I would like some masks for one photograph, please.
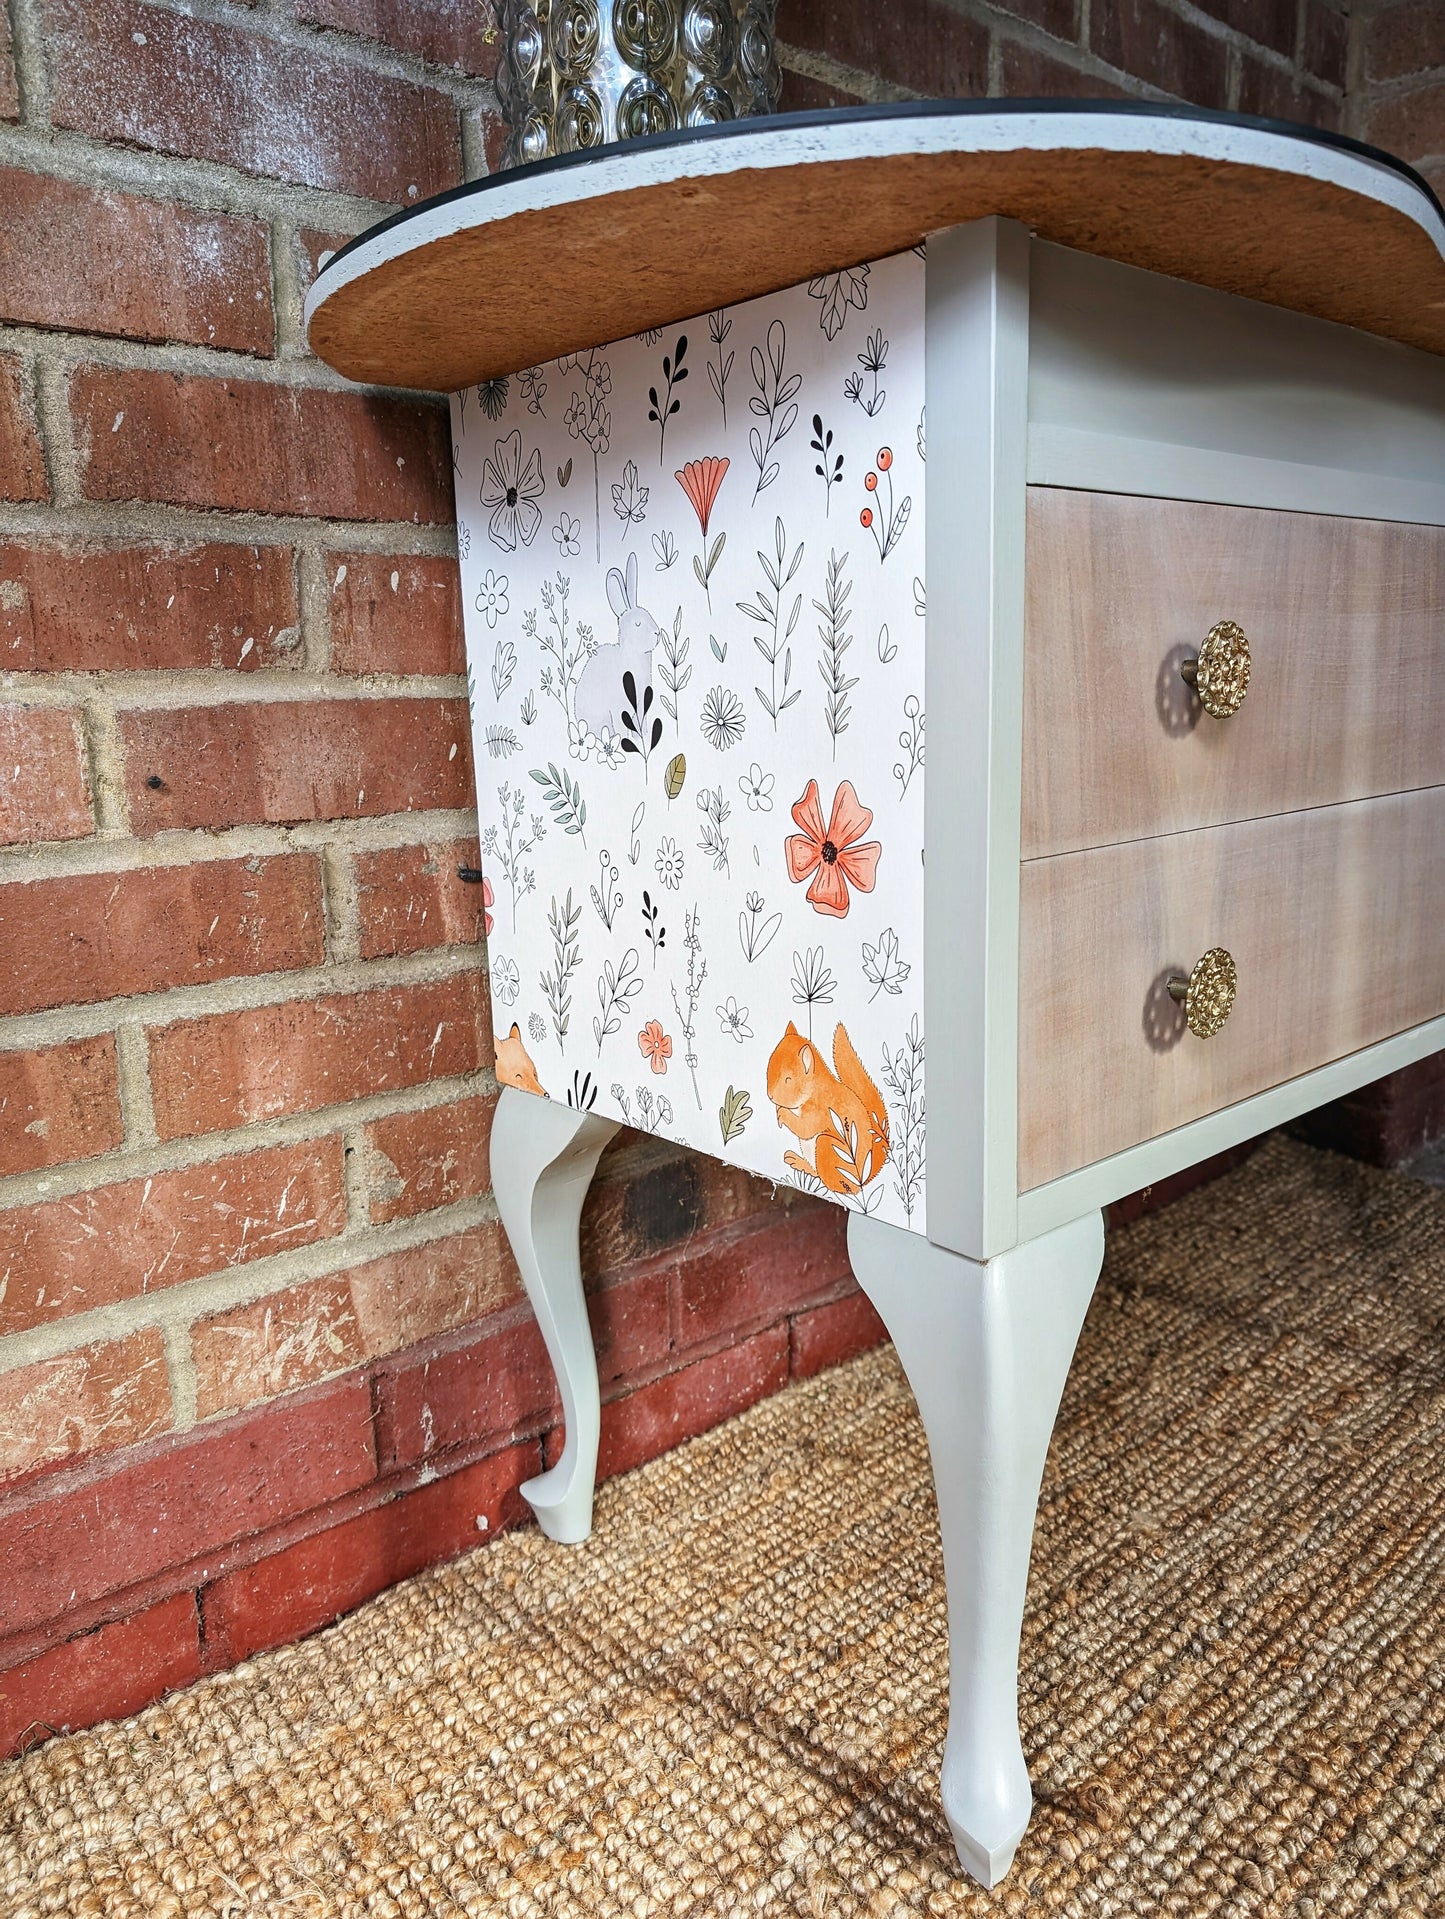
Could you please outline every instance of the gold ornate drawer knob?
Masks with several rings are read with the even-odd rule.
[[[1189,1030],[1197,1037],[1208,1038],[1218,1033],[1230,1015],[1237,990],[1237,968],[1232,956],[1224,948],[1216,947],[1209,950],[1200,957],[1187,978],[1177,975],[1170,978],[1167,985],[1171,998],[1183,1004]]]
[[[1242,705],[1249,686],[1251,662],[1248,640],[1242,628],[1234,621],[1222,620],[1211,628],[1196,657],[1184,661],[1180,669],[1183,679],[1195,689],[1206,711],[1216,718],[1229,717]]]

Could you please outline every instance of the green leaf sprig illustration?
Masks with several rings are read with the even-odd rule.
[[[678,608],[671,634],[664,628],[659,644],[658,677],[663,689],[660,698],[661,707],[673,720],[679,731],[678,704],[679,696],[692,678],[692,666],[686,662],[691,640],[682,633],[682,609]]]
[[[726,532],[719,531],[708,549],[705,560],[701,555],[694,555],[694,571],[707,596],[709,608],[711,608],[710,587],[710,580],[720,558],[726,542]]]
[[[593,1019],[594,1036],[600,1054],[605,1038],[620,1030],[622,1020],[629,1013],[631,1001],[643,984],[636,948],[628,947],[616,969],[610,960],[605,960],[597,984],[600,1016]]]
[[[751,367],[757,392],[748,399],[751,412],[766,423],[766,431],[756,426],[750,429],[749,442],[758,477],[754,499],[779,476],[779,462],[772,456],[781,442],[791,431],[799,414],[795,398],[802,385],[802,376],[796,372],[785,377],[786,349],[786,328],[781,320],[773,320],[766,334],[766,351],[755,345],[751,353]]]
[[[581,956],[578,929],[581,913],[580,904],[574,908],[570,887],[561,906],[555,895],[551,899],[549,926],[554,942],[555,964],[553,970],[541,972],[540,983],[550,1008],[554,1027],[559,1043],[565,1040],[569,1028],[571,1001],[569,982],[579,965]]]
[[[585,848],[586,805],[577,784],[565,770],[559,771],[555,763],[549,763],[547,769],[531,769],[531,778],[542,787],[556,824],[560,825],[567,834],[580,837]]]
[[[782,591],[792,579],[802,561],[804,545],[801,541],[784,569],[787,542],[783,521],[779,516],[775,523],[774,558],[757,549],[758,560],[771,593],[758,591],[756,602],[737,602],[738,608],[751,620],[767,629],[765,633],[753,633],[754,643],[770,670],[770,686],[755,688],[759,701],[777,729],[778,716],[798,699],[801,689],[795,686],[789,692],[792,670],[791,638],[801,610],[802,594],[796,595],[784,629],[782,622]],[[778,687],[778,662],[783,659],[782,691]]]
[[[851,590],[851,582],[844,579],[843,571],[848,555],[830,552],[826,575],[825,598],[813,600],[813,606],[824,617],[818,628],[823,656],[818,665],[825,688],[824,716],[836,760],[838,736],[847,729],[850,717],[849,694],[858,683],[857,676],[849,677],[844,669],[843,656],[851,644],[852,636],[846,630],[852,612],[847,603]]]

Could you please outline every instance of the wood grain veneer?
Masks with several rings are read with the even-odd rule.
[[[1020,922],[1019,1184],[1024,1191],[1445,1012],[1445,786],[1023,863]],[[1232,1015],[1219,1036],[1203,1042],[1187,1032],[1164,984],[1214,944],[1228,948],[1239,966],[1239,990]]]
[[[1025,859],[1445,782],[1445,528],[1034,487],[1028,499],[1022,846]],[[1222,617],[1239,621],[1250,640],[1253,676],[1243,707],[1224,721],[1205,715],[1178,675],[1180,661]]]

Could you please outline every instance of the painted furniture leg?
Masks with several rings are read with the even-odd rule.
[[[521,1486],[545,1533],[561,1542],[578,1543],[590,1533],[600,1426],[600,1399],[596,1361],[581,1279],[578,1234],[581,1206],[603,1149],[619,1128],[618,1122],[505,1086],[501,1091],[491,1137],[491,1178],[500,1214],[558,1381],[565,1423],[564,1450],[553,1468]]]
[[[853,1213],[849,1220],[849,1248],[855,1275],[887,1326],[917,1401],[929,1444],[941,1523],[950,1641],[950,1716],[942,1769],[942,1802],[961,1864],[978,1881],[992,1888],[1007,1874],[1031,1813],[1032,1794],[1017,1729],[1017,1674],[1021,1624],[1037,1501],[1048,1444],[1076,1340],[1100,1270],[1104,1243],[1102,1215],[1095,1212],[981,1264],[888,1224]]]

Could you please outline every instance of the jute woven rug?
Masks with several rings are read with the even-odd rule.
[[[1115,1235],[1071,1378],[1044,1486],[1022,1653],[1022,1723],[1038,1804],[1012,1876],[992,1897],[958,1879],[935,1795],[945,1716],[944,1592],[925,1448],[910,1396],[889,1350],[788,1390],[730,1424],[602,1490],[592,1542],[570,1550],[523,1531],[388,1594],[324,1634],[197,1686],[128,1721],[50,1744],[0,1773],[0,1911],[7,1915],[498,1915],[797,1914],[1290,1915],[1294,1919],[1445,1911],[1445,1196],[1278,1138],[1229,1178]]]

